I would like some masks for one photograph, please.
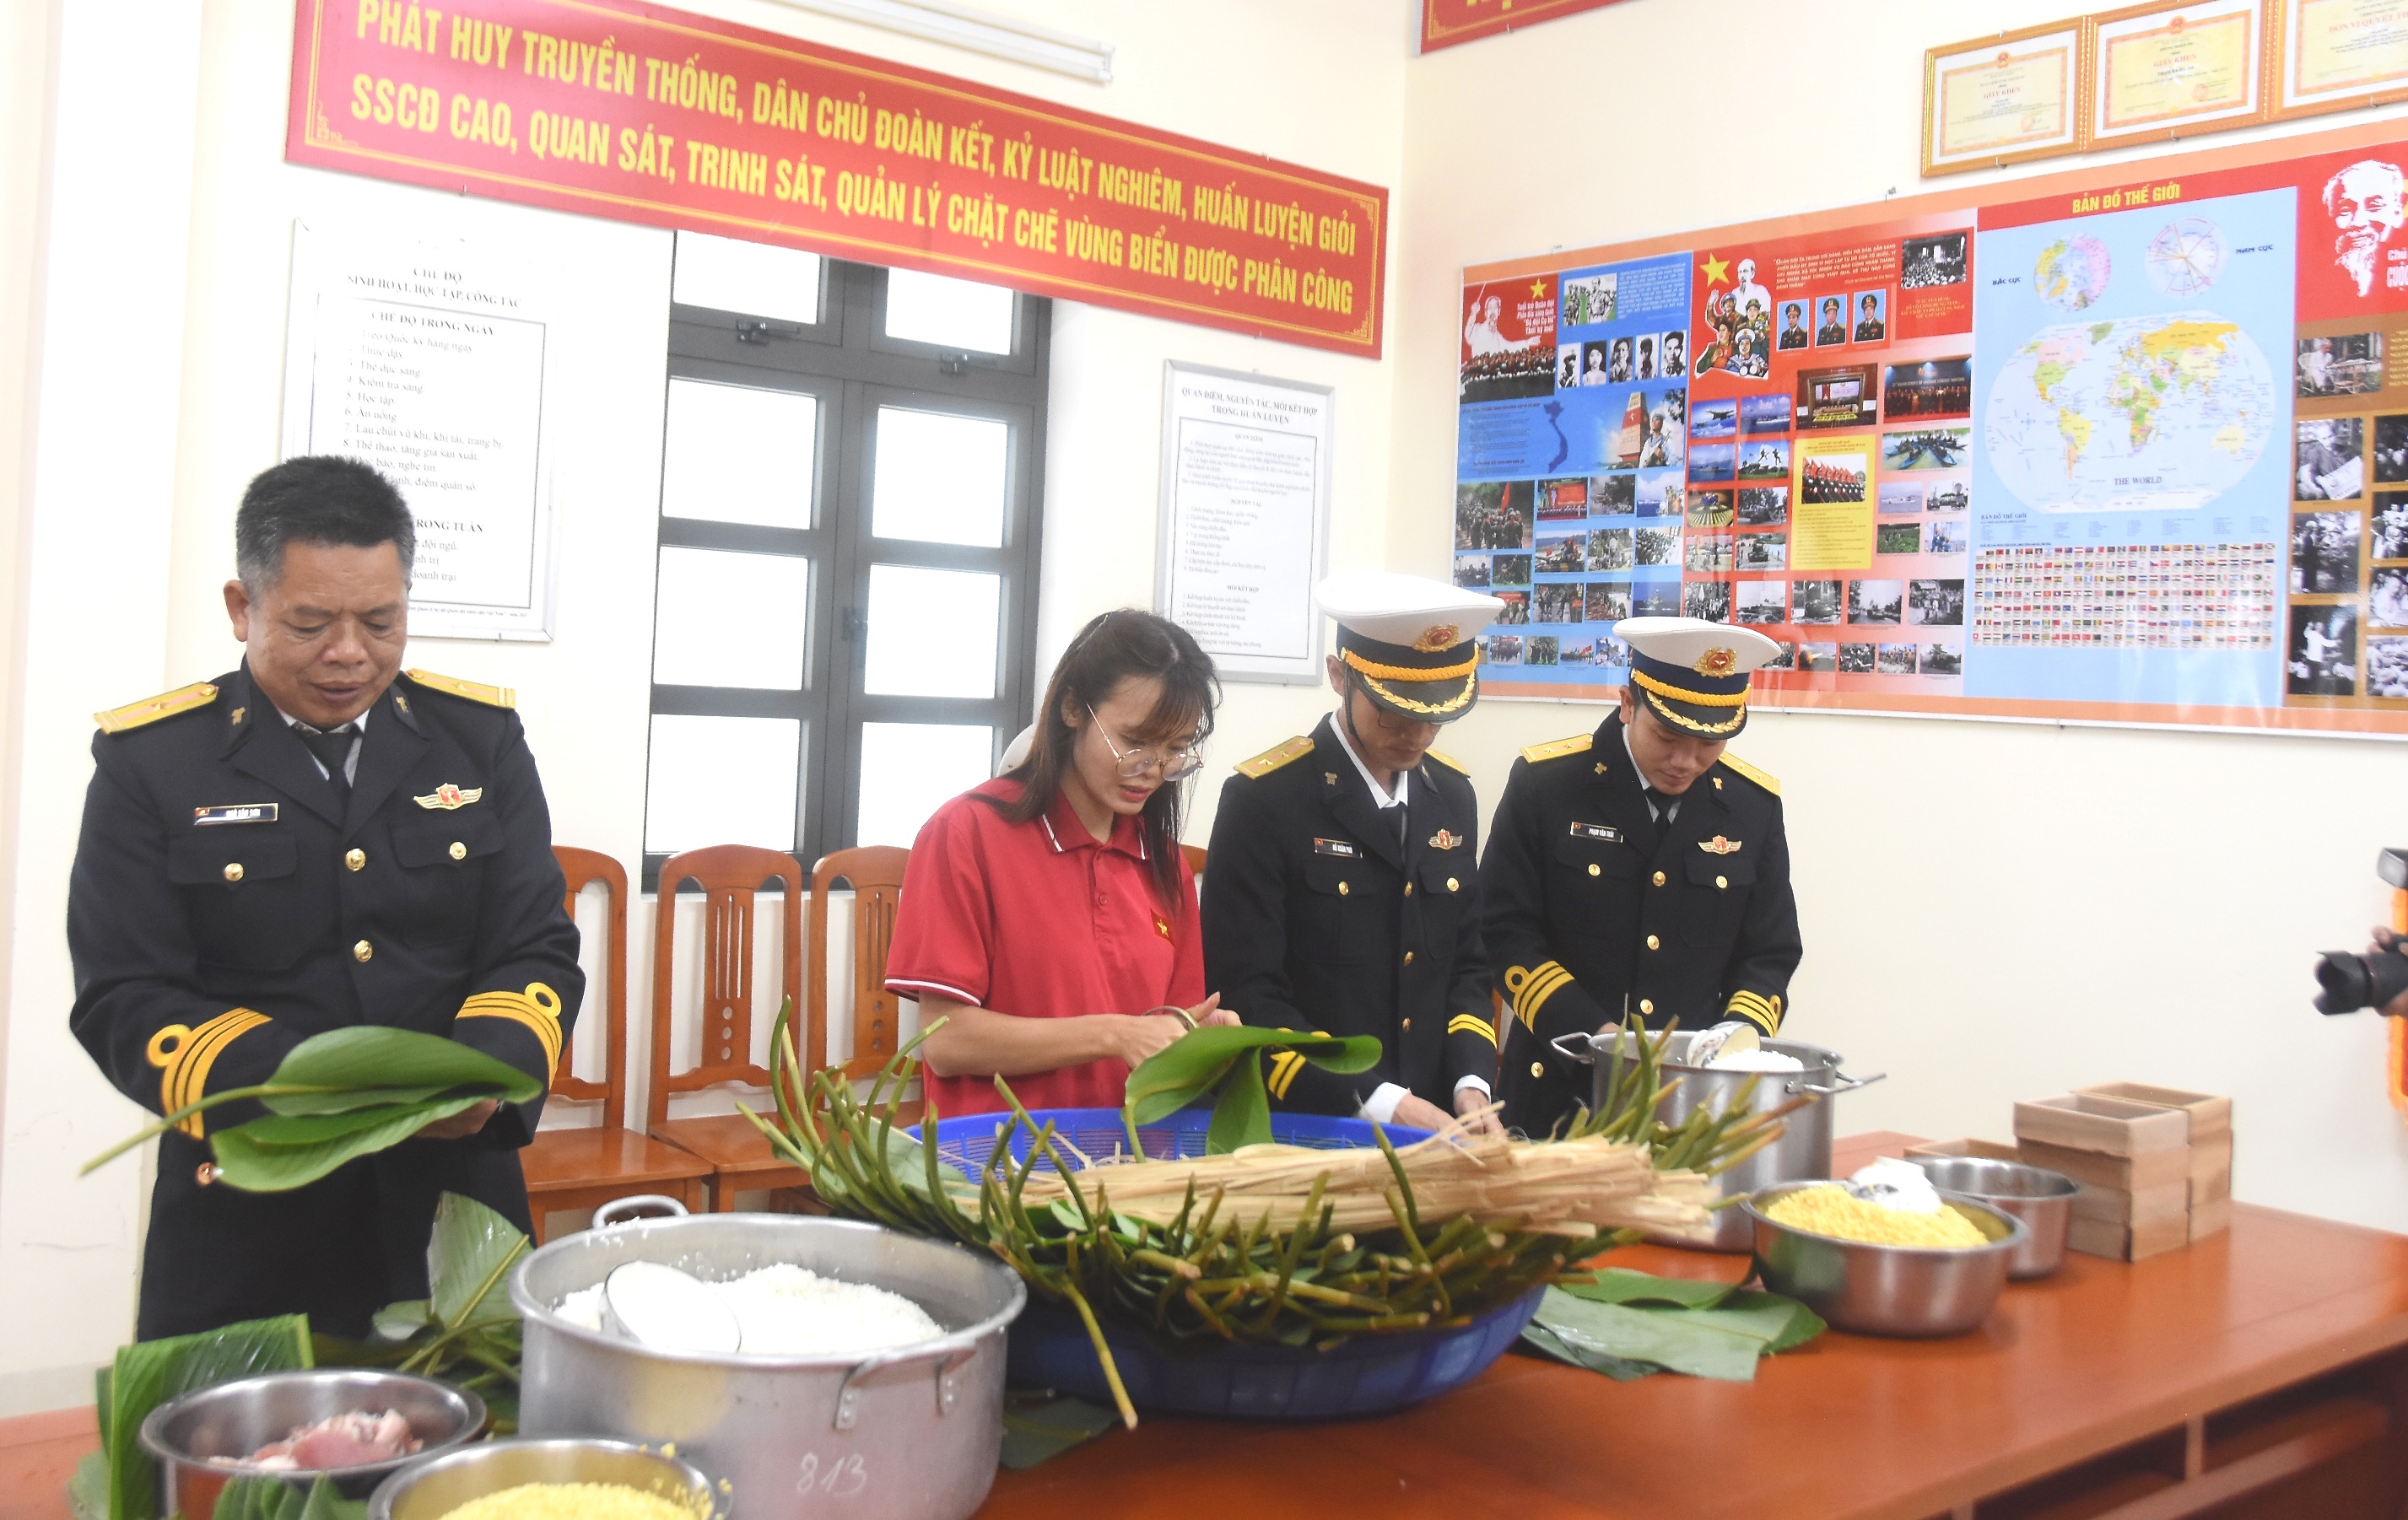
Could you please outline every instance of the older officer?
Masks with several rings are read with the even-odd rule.
[[[1542,1134],[1588,1097],[1585,1073],[1547,1043],[1570,1031],[1596,1031],[1633,1016],[1655,1027],[1677,1017],[1686,1028],[1777,1032],[1789,981],[1801,954],[1777,782],[1723,751],[1745,724],[1750,673],[1778,653],[1779,645],[1753,630],[1689,618],[1641,617],[1614,626],[1630,650],[1631,678],[1618,708],[1595,732],[1528,748],[1511,770],[1482,866],[1485,939],[1511,1014],[1502,1067],[1506,1124]]]
[[[1439,726],[1469,712],[1477,695],[1475,636],[1502,608],[1497,598],[1419,578],[1368,571],[1328,578],[1315,591],[1320,607],[1339,624],[1338,653],[1326,661],[1338,709],[1313,730],[1240,765],[1223,790],[1200,893],[1207,982],[1251,1025],[1379,1037],[1383,1053],[1377,1068],[1348,1077],[1324,1071],[1289,1054],[1274,1055],[1267,1079],[1275,1103],[1427,1128],[1486,1107],[1498,1052],[1476,910],[1476,797],[1460,766],[1429,749]]]
[[[248,486],[236,523],[237,570],[223,595],[245,661],[230,674],[103,714],[70,890],[68,935],[78,985],[71,1029],[120,1090],[160,1113],[208,1094],[261,1082],[308,1035],[366,1023],[449,1036],[547,1080],[570,1030],[583,987],[541,786],[509,692],[417,672],[399,676],[415,536],[396,489],[365,464],[308,456],[267,469]],[[457,1191],[528,1224],[517,1150],[532,1138],[541,1099],[496,1113],[489,1101],[297,1191],[251,1195],[212,1183],[206,1135],[257,1114],[248,1102],[214,1108],[164,1137],[145,1253],[136,1333],[147,1340],[271,1313],[306,1312],[320,1331],[360,1337],[376,1308],[427,1292],[425,1254],[438,1195]]]

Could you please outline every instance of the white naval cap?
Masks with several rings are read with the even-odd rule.
[[[1649,616],[1617,622],[1612,633],[1631,650],[1630,678],[1650,709],[1676,731],[1708,738],[1726,739],[1744,727],[1751,673],[1780,654],[1781,644],[1750,628],[1688,617]]]
[[[1499,598],[1430,579],[1384,571],[1353,571],[1328,576],[1315,587],[1315,602],[1339,624],[1339,656],[1376,703],[1409,718],[1445,724],[1468,710],[1477,694],[1475,636],[1494,622],[1504,607]]]

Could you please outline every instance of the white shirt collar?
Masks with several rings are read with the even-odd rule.
[[[358,731],[346,759],[346,781],[355,780],[359,759],[364,748],[365,723],[369,712],[364,711],[347,722]],[[271,702],[270,706],[290,728],[301,725],[301,721],[285,712]],[[332,778],[328,768],[312,752],[310,758],[322,774]]]
[[[1368,788],[1375,808],[1381,810],[1407,806],[1410,771],[1400,770],[1397,774],[1395,793],[1392,796],[1383,789],[1355,750],[1347,733],[1345,712],[1341,710],[1332,714],[1331,724],[1343,750]]]
[[[366,717],[370,716],[368,711],[364,711],[348,722],[364,735]],[[271,707],[289,726],[298,726],[302,722],[271,704]]]
[[[1637,760],[1630,738],[1630,725],[1627,723],[1620,725],[1621,738],[1635,772],[1641,782],[1643,797],[1650,809],[1651,816],[1660,822],[1668,816],[1676,814],[1683,798],[1675,796],[1667,796],[1668,807],[1659,808],[1652,796],[1647,795],[1647,790],[1656,788],[1656,784]]]

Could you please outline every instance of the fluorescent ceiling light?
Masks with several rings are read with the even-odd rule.
[[[1114,49],[1111,43],[1089,39],[950,0],[780,0],[788,6],[875,26],[1101,82],[1111,81]]]

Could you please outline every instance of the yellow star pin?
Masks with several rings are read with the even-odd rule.
[[[1725,261],[1709,254],[1702,264],[1701,268],[1709,288],[1727,280],[1728,261]]]
[[[1547,282],[1543,280],[1538,280],[1533,281],[1530,291],[1531,295],[1534,299],[1545,297],[1547,292]]]

